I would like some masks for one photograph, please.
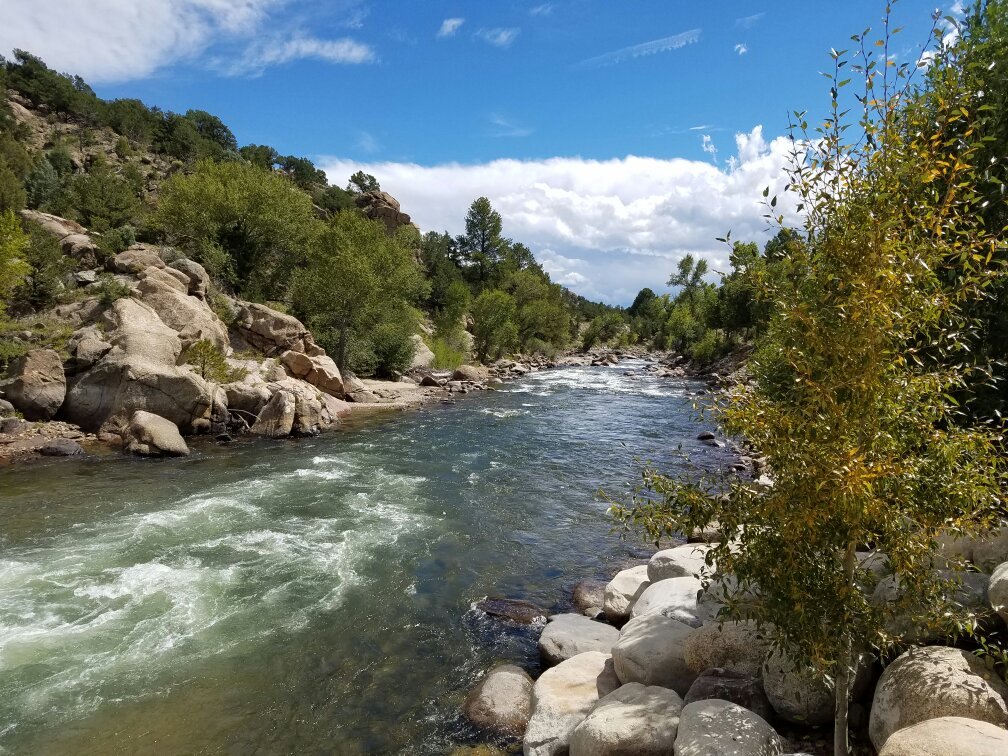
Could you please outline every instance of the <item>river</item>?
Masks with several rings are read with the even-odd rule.
[[[682,464],[677,446],[706,468],[728,463],[729,454],[693,440],[703,427],[692,408],[700,384],[652,377],[635,361],[610,368],[575,368],[544,372],[459,402],[345,427],[315,439],[199,448],[190,458],[156,461],[104,457],[0,469],[0,753],[9,754],[366,754],[442,754],[479,739],[457,712],[469,688],[497,660],[536,668],[535,631],[507,626],[472,607],[486,595],[525,598],[557,611],[569,607],[570,587],[581,578],[608,577],[641,547],[617,538],[597,490],[619,493],[638,478],[642,460],[671,469]]]

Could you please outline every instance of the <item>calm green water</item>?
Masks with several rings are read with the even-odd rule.
[[[691,409],[695,384],[624,375],[622,367],[573,369],[537,374],[504,390],[299,442],[258,442],[203,449],[186,460],[149,461],[108,458],[0,469],[0,753],[52,754],[197,753],[271,754],[442,753],[480,739],[456,713],[465,694],[484,669],[500,659],[535,666],[535,632],[506,626],[472,607],[487,594],[530,599],[552,609],[566,608],[570,587],[581,578],[608,575],[636,548],[615,537],[596,490],[620,491],[638,475],[637,457],[674,467],[679,441],[704,466],[724,464],[728,455],[693,442],[699,427]]]

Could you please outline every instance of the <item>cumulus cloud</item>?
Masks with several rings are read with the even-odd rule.
[[[422,229],[462,233],[466,211],[475,198],[486,195],[504,218],[504,234],[528,244],[553,278],[583,295],[613,303],[628,304],[644,285],[661,292],[678,259],[690,252],[706,258],[714,271],[728,270],[727,249],[715,240],[731,230],[732,238],[762,242],[772,235],[764,218],[763,187],[782,195],[778,208],[790,221],[796,217],[782,193],[790,144],[783,136],[768,142],[759,127],[736,137],[737,152],[723,169],[707,161],[637,157],[597,161],[575,157],[538,160],[496,160],[481,164],[446,164],[430,166],[391,162],[361,162],[332,158],[318,161],[334,184],[342,185],[358,169],[376,176],[384,189],[393,194]]]
[[[744,43],[739,43],[734,46],[735,51],[740,57],[748,52],[748,46]]]
[[[702,137],[702,149],[705,153],[710,154],[714,163],[717,164],[717,149],[713,142],[712,137],[708,134],[704,134]]]
[[[454,17],[456,18],[448,18],[444,19],[437,34],[437,38],[449,38],[455,36],[459,28],[464,24],[465,20],[464,18]]]
[[[510,47],[520,32],[519,28],[512,27],[510,28],[481,28],[475,34],[476,37],[492,45],[503,49]]]
[[[269,42],[255,41],[250,49],[241,49],[261,35],[264,29],[277,27],[274,17],[290,0],[144,0],[143,4],[132,0],[5,0],[0,28],[0,54],[8,55],[16,47],[36,54],[57,70],[74,72],[93,82],[122,81],[145,78],[160,68],[180,60],[194,59],[214,43],[236,44],[240,51],[225,62],[216,59],[215,67],[227,71],[285,62],[301,56],[342,63],[367,62],[374,55],[367,46],[349,39],[324,40],[297,34],[271,36]]]
[[[676,50],[699,41],[702,29],[694,29],[671,36],[623,48],[584,60],[581,65],[589,67],[600,67],[620,63],[626,60],[673,50]]]

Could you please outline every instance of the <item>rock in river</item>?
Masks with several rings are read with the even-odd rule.
[[[616,628],[610,625],[595,621],[581,614],[568,613],[564,614],[552,615],[542,633],[539,642],[539,649],[544,665],[554,665],[579,654],[589,651],[598,651],[608,654],[618,639],[620,634]]]

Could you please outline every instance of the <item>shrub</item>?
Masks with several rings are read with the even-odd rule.
[[[100,238],[98,242],[98,247],[106,259],[114,257],[127,249],[136,242],[136,229],[131,225],[126,225],[104,233]]]
[[[186,350],[185,363],[194,367],[196,373],[205,380],[221,384],[242,381],[249,372],[243,367],[230,368],[224,354],[211,340],[201,339],[193,344]]]
[[[689,348],[689,353],[691,358],[702,366],[705,366],[711,363],[721,355],[724,349],[725,343],[719,332],[713,329],[708,329],[699,339],[691,344]]]
[[[51,163],[45,156],[41,156],[35,162],[29,174],[25,180],[26,204],[32,208],[43,208],[49,205],[60,191],[61,184],[59,175]]]
[[[463,364],[466,359],[465,349],[453,343],[451,339],[447,337],[438,336],[431,340],[429,345],[431,350],[434,354],[434,360],[432,366],[436,369],[453,370]]]
[[[100,301],[105,307],[109,306],[119,299],[129,296],[131,292],[131,288],[111,274],[104,273],[99,276],[99,280],[96,289],[98,293]]]
[[[392,378],[396,373],[401,373],[408,369],[413,359],[416,350],[411,331],[398,323],[382,323],[375,328],[370,335],[371,348],[376,358],[375,374],[382,377]]]

